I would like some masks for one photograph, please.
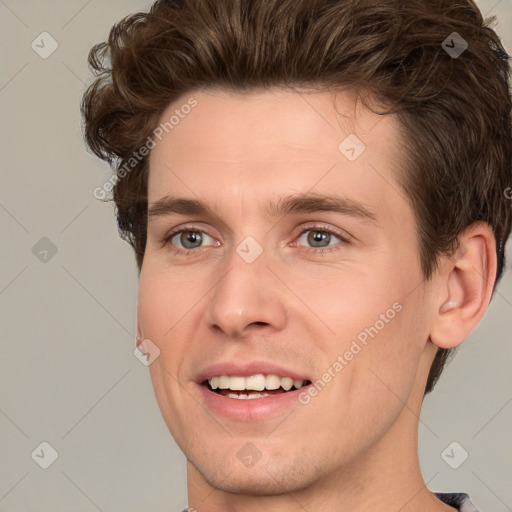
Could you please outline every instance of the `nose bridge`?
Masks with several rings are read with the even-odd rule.
[[[243,336],[245,329],[252,324],[267,324],[274,328],[281,329],[285,323],[286,315],[283,302],[280,297],[278,284],[267,266],[270,262],[269,255],[253,237],[247,237],[231,249],[230,254],[226,258],[222,276],[217,282],[208,305],[207,321],[210,326],[216,326],[230,336],[236,337]]]

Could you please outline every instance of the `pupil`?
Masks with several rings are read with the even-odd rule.
[[[327,240],[328,243],[330,235],[331,234],[319,231],[312,231],[308,237],[308,241],[311,245],[316,246],[315,244],[320,243]]]
[[[192,247],[188,244],[192,243],[190,244],[198,243],[200,246],[202,239],[202,237],[200,233],[195,231],[191,231],[187,232],[183,232],[181,236],[181,242],[185,248],[194,248],[194,246]]]

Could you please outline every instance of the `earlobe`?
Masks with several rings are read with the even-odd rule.
[[[485,314],[491,297],[496,275],[497,262],[495,241],[492,229],[486,224],[480,222],[472,225],[459,237],[460,244],[455,254],[450,258],[444,257],[439,271],[434,279],[440,280],[439,292],[435,298],[435,310],[429,339],[438,347],[448,349],[459,345],[471,332],[478,324]]]

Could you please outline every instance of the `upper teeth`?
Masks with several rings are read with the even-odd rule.
[[[295,380],[289,377],[280,377],[276,375],[269,375],[258,374],[247,377],[233,376],[215,376],[207,380],[213,389],[248,390],[252,390],[261,391],[265,389],[270,390],[275,390],[281,387],[286,391],[290,390],[294,386],[299,390],[303,385],[304,380]]]

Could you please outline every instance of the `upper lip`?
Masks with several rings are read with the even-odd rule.
[[[295,380],[311,380],[311,378],[300,371],[284,367],[271,362],[260,361],[240,362],[233,362],[227,361],[210,365],[199,372],[196,377],[196,382],[200,384],[209,379],[215,376],[236,376],[247,377],[258,374],[271,375],[276,375],[280,377],[289,377]]]

